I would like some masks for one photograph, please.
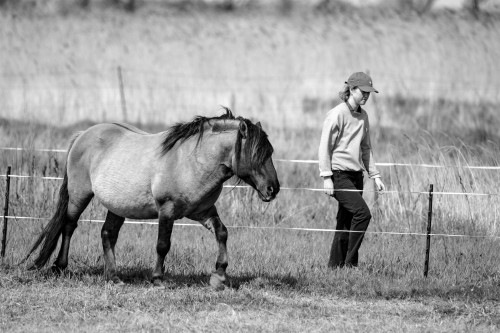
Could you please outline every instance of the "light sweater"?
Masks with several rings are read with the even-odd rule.
[[[376,178],[381,176],[375,166],[371,146],[368,116],[365,110],[358,106],[358,111],[351,111],[349,107],[346,103],[342,103],[329,111],[324,122],[318,152],[320,176],[327,177],[333,174],[332,170],[351,171],[367,171],[370,178]]]

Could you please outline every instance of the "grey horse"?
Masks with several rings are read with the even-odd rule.
[[[215,204],[222,190],[224,182],[235,175],[253,187],[263,201],[268,202],[275,198],[281,187],[272,160],[273,148],[260,124],[241,117],[235,118],[229,109],[225,107],[226,113],[218,117],[210,118],[199,116],[190,122],[176,124],[163,133],[151,134],[125,124],[99,124],[75,135],[71,141],[67,157],[64,179],[60,189],[56,212],[34,244],[24,261],[42,244],[41,249],[31,268],[38,269],[47,263],[55,249],[60,235],[62,240],[58,256],[52,268],[57,271],[64,270],[68,264],[68,255],[71,238],[81,214],[94,196],[108,210],[101,234],[105,263],[105,276],[116,284],[123,284],[117,274],[115,256],[115,247],[120,229],[126,219],[158,219],[157,260],[152,276],[155,285],[161,285],[165,268],[164,260],[170,248],[172,231],[175,220],[185,217],[199,222],[214,233],[219,246],[215,269],[210,278],[210,284],[216,289],[223,289],[229,282],[225,272],[228,265],[226,242],[228,236],[227,229],[220,220]]]

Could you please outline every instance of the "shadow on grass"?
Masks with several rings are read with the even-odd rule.
[[[259,288],[271,288],[275,289],[280,288],[294,289],[298,284],[298,279],[289,275],[281,276],[277,275],[245,274],[235,276],[229,275],[227,287],[236,290],[240,289],[243,285],[248,285]],[[162,277],[166,287],[170,289],[176,289],[195,286],[204,287],[209,286],[211,273],[195,273],[191,272],[181,273],[167,273]],[[139,267],[132,267],[120,271],[118,275],[127,284],[138,285],[151,283],[151,269]],[[102,274],[102,269],[99,274]]]
[[[229,277],[230,283],[227,287],[233,290],[240,290],[245,287],[251,290],[269,290],[278,291],[308,293],[313,292],[324,295],[334,295],[342,298],[400,300],[419,300],[440,298],[446,300],[464,300],[469,302],[500,301],[500,285],[497,279],[490,279],[480,282],[473,283],[469,281],[452,285],[438,279],[413,278],[409,280],[389,279],[382,281],[379,277],[367,276],[356,270],[336,270],[313,277],[302,276],[296,277],[289,274],[277,275],[278,274],[244,273]],[[42,283],[73,286],[83,284],[89,286],[105,285],[106,281],[102,266],[90,267],[77,267],[55,274],[49,267],[38,271],[30,271],[16,267],[8,267],[4,265],[0,271],[0,287],[14,287],[18,285],[36,285]],[[172,290],[180,290],[188,288],[203,288],[210,289],[210,273],[200,272],[176,272],[164,274],[163,287]],[[118,275],[126,285],[141,288],[152,288],[151,276],[152,272],[149,267],[133,266],[119,269]]]
[[[7,274],[14,273],[16,282],[22,284],[30,284],[37,281],[55,279],[65,279],[69,281],[83,281],[89,283],[103,283],[107,280],[102,266],[88,266],[71,268],[61,271],[55,271],[48,267],[37,271],[19,270],[12,267],[8,268],[4,267],[4,270]],[[234,276],[228,276],[230,282],[226,286],[232,289],[237,290],[246,285],[260,289],[268,288],[277,289],[298,289],[300,284],[298,279],[290,275],[248,274]],[[189,287],[208,287],[211,274],[202,272],[196,273],[191,272],[179,273],[172,273],[166,272],[163,277],[163,283],[166,288],[171,289],[179,289]],[[139,286],[145,286],[152,285],[152,271],[150,267],[133,266],[131,267],[123,267],[118,269],[118,276],[126,285]]]

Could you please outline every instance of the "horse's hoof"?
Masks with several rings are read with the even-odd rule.
[[[210,284],[212,288],[217,291],[220,291],[225,289],[226,288],[224,287],[229,285],[229,281],[225,273],[222,274],[222,275],[216,272],[215,272],[211,274],[210,280]]]
[[[160,278],[153,278],[152,282],[154,287],[159,288],[165,288],[164,283],[163,285],[163,280]]]
[[[115,286],[119,286],[120,287],[125,285],[125,284],[121,279],[116,276],[110,279],[110,280]]]
[[[51,268],[52,273],[56,274],[57,275],[61,275],[64,271],[65,270],[55,265],[54,264]]]

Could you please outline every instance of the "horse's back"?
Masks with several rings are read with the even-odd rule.
[[[132,125],[124,123],[113,123],[107,125],[114,125],[115,128],[117,126],[134,133],[145,135],[149,135],[152,133],[149,133],[138,128]]]
[[[121,216],[132,217],[143,217],[131,212],[142,209],[146,215],[151,215],[154,205],[154,201],[151,195],[151,179],[158,156],[158,147],[162,136],[148,133],[126,124],[115,124],[107,123],[93,126],[80,134],[73,144],[68,156],[68,176],[71,183],[73,178],[73,186],[85,185],[90,186],[91,190],[104,206]]]
[[[80,133],[73,143],[68,155],[68,164],[82,163],[89,166],[89,164],[103,159],[114,151],[128,149],[132,151],[142,149],[144,145],[147,145],[147,137],[152,135],[130,125],[122,124],[103,123],[95,125]]]

